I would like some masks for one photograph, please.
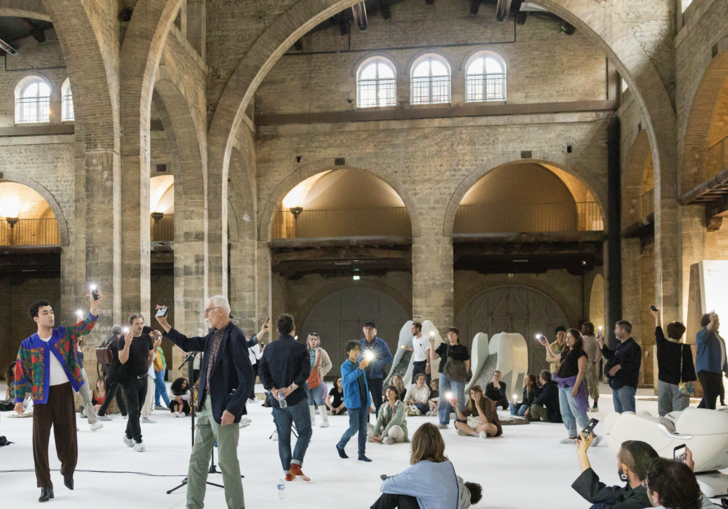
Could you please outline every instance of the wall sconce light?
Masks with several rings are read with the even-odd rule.
[[[15,217],[7,217],[5,218],[11,229],[13,229],[15,225],[19,222],[19,218]]]
[[[151,213],[151,216],[154,221],[155,224],[158,224],[160,220],[164,217],[164,213],[160,212],[155,212]]]
[[[297,220],[298,216],[303,212],[303,208],[301,207],[293,207],[289,209],[292,214],[294,215],[294,219]]]

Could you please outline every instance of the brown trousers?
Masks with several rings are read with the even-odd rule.
[[[51,479],[49,461],[49,442],[51,427],[53,428],[57,454],[58,458],[61,462],[61,472],[63,476],[73,476],[76,467],[78,454],[77,440],[76,419],[74,404],[75,399],[74,392],[69,382],[60,385],[50,386],[47,403],[33,405],[33,451],[37,483],[37,487],[54,487]]]

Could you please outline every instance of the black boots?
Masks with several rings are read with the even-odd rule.
[[[74,482],[73,477],[68,476],[64,476],[64,484],[69,490],[73,490],[74,488]]]
[[[42,488],[41,489],[41,494],[39,498],[39,502],[46,502],[54,498],[53,488],[51,487],[44,487]]]

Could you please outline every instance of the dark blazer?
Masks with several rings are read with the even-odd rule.
[[[562,419],[560,411],[559,395],[558,390],[558,384],[552,380],[542,386],[538,397],[533,402],[532,404],[544,406],[547,410],[547,415],[549,422],[556,423],[561,423]]]
[[[504,381],[500,381],[500,389],[496,389],[493,382],[487,383],[484,393],[487,397],[495,402],[497,406],[501,406],[505,409],[509,409],[509,402],[507,394],[507,385]]]
[[[198,392],[197,407],[198,411],[202,409],[207,392],[205,387],[208,369],[212,369],[210,383],[210,392],[213,416],[214,420],[219,424],[225,409],[235,416],[235,423],[239,423],[242,416],[247,413],[245,403],[254,383],[254,376],[244,334],[237,326],[230,322],[225,328],[214,367],[208,366],[212,342],[215,334],[214,328],[204,337],[186,337],[175,329],[171,329],[165,336],[176,345],[186,352],[205,351],[200,368],[200,388]]]
[[[593,470],[590,468],[583,472],[572,485],[572,488],[586,500],[598,507],[607,507],[611,509],[640,509],[652,507],[645,488],[640,486],[633,490],[627,485],[623,487],[619,486],[607,486],[599,481],[599,478]]]
[[[621,369],[616,373],[614,377],[607,375],[609,379],[609,386],[613,389],[618,390],[625,386],[637,388],[638,384],[642,353],[641,348],[632,338],[628,339],[620,343],[615,350],[609,349],[605,344],[602,350],[603,355],[608,361],[603,369],[606,374],[616,365],[620,365]]]

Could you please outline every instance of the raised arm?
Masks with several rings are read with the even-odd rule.
[[[555,354],[552,350],[550,344],[545,336],[541,336],[539,342],[545,347],[546,351],[546,357],[549,362],[553,362],[555,363],[560,361],[560,357]]]

